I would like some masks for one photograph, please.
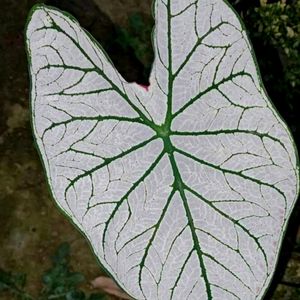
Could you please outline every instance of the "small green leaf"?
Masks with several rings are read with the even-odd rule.
[[[85,294],[81,291],[76,291],[75,290],[68,292],[66,295],[66,300],[84,300],[85,298]]]
[[[71,286],[76,286],[81,283],[85,281],[85,276],[84,278],[83,274],[79,273],[71,273],[67,278],[67,284]]]
[[[14,273],[3,271],[5,270],[0,269],[0,291],[6,290],[9,289],[13,289],[22,290],[26,284],[26,274],[22,273],[18,273],[12,274]]]
[[[70,253],[70,245],[67,243],[62,243],[58,248],[54,255],[52,259],[55,264],[66,264],[68,262]]]

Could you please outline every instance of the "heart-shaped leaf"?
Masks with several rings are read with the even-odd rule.
[[[27,46],[30,63],[33,129],[53,196],[59,206],[87,237],[101,263],[128,294],[137,299],[244,299],[261,299],[271,280],[286,225],[297,196],[298,186],[298,170],[295,150],[290,133],[268,99],[260,78],[252,49],[240,20],[229,5],[222,0],[155,0],[154,7],[156,25],[153,36],[155,56],[148,89],[125,81],[118,73],[96,41],[84,31],[70,15],[46,6],[35,6],[30,16],[27,31]]]

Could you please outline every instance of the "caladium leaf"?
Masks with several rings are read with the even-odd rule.
[[[115,69],[97,42],[82,29],[73,17],[56,9],[44,6],[35,6],[30,16],[26,34],[32,84],[31,97],[33,129],[52,193],[58,205],[86,236],[101,263],[127,293],[136,299],[261,299],[269,284],[274,271],[283,235],[298,192],[298,172],[296,152],[290,133],[270,102],[263,87],[251,46],[243,26],[231,7],[222,0],[156,0],[153,5],[156,24],[153,36],[155,56],[148,90],[134,83],[127,83]]]

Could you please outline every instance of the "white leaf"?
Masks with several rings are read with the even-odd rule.
[[[153,42],[155,55],[148,91],[134,83],[128,83],[120,76],[96,41],[84,31],[73,17],[54,8],[39,5],[34,7],[30,16],[26,34],[32,84],[31,97],[33,129],[52,193],[58,205],[87,237],[101,263],[127,293],[136,299],[160,300],[173,299],[262,299],[273,275],[281,243],[298,191],[298,170],[295,147],[288,129],[271,104],[264,90],[244,27],[230,6],[222,0],[156,0],[154,6],[156,23]]]

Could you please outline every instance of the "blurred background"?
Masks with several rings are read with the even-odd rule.
[[[23,33],[28,12],[35,3],[43,3],[55,6],[70,13],[99,41],[111,58],[117,68],[126,80],[147,84],[153,56],[151,41],[151,34],[153,23],[151,12],[151,0],[1,0],[0,21],[0,258],[0,299],[87,299],[91,300],[104,299],[119,299],[106,295],[100,290],[92,290],[89,282],[102,273],[86,241],[81,235],[58,210],[50,196],[37,152],[34,147],[29,118],[29,83]],[[265,86],[277,109],[289,126],[299,148],[300,140],[300,116],[295,103],[300,101],[300,0],[281,1],[261,0],[229,0],[244,21],[255,50]],[[275,275],[269,291],[265,299],[300,300],[300,261],[299,200],[288,227]]]

